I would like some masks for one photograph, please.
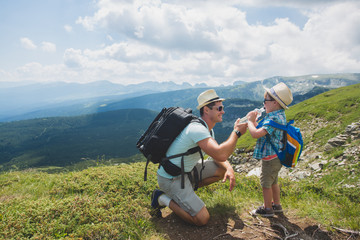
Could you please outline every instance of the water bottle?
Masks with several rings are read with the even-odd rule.
[[[260,116],[261,118],[262,113],[265,111],[264,107],[260,108],[256,108],[252,111],[256,111],[257,112],[257,116],[256,118],[257,120]],[[244,117],[240,119],[240,123],[243,123],[248,122],[246,115],[245,117]]]

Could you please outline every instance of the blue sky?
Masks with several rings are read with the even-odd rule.
[[[294,76],[312,74],[351,72],[360,72],[360,2],[356,0],[271,0],[220,0],[206,1],[180,0],[166,1],[156,0],[140,1],[118,0],[1,0],[0,5],[0,82],[54,82],[59,81],[83,83],[104,80],[125,84],[138,83],[146,81],[167,81],[197,83],[206,83],[210,85],[231,84],[235,81],[253,81],[275,76]]]

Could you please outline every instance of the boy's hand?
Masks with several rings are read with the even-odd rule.
[[[257,113],[256,111],[252,111],[248,113],[247,116],[246,116],[249,122],[255,122],[256,121]]]

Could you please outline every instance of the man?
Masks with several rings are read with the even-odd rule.
[[[201,119],[205,124],[197,122],[192,122],[182,131],[169,148],[166,155],[170,156],[184,152],[199,145],[200,149],[215,160],[204,160],[205,167],[201,173],[202,165],[199,152],[184,157],[184,168],[185,172],[198,171],[202,177],[199,183],[199,187],[205,186],[218,181],[222,179],[224,183],[228,178],[230,182],[230,191],[235,187],[235,179],[234,172],[230,164],[227,160],[234,150],[239,137],[246,132],[247,127],[247,123],[240,124],[238,118],[234,124],[234,129],[227,140],[219,145],[214,138],[213,128],[215,124],[222,121],[222,115],[225,113],[223,103],[224,99],[220,98],[212,88],[200,94],[197,99],[199,104],[196,108],[200,110]],[[161,215],[160,209],[166,206],[170,208],[174,213],[187,222],[199,226],[205,225],[208,221],[210,217],[209,213],[204,203],[196,194],[193,188],[194,183],[190,179],[188,174],[185,174],[184,189],[181,188],[181,176],[173,176],[167,173],[162,165],[157,171],[158,183],[161,190],[154,190],[151,204],[158,216]],[[181,164],[181,157],[168,160],[179,168]],[[193,172],[190,176],[194,176]]]

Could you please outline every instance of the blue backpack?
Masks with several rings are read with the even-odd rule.
[[[260,126],[268,125],[284,131],[284,135],[283,140],[284,145],[282,149],[277,149],[271,140],[269,134],[266,135],[267,140],[271,145],[283,165],[289,168],[295,167],[301,154],[303,147],[303,142],[302,135],[299,128],[292,126],[294,120],[289,121],[286,125],[280,124],[272,120],[266,120],[259,123]]]

